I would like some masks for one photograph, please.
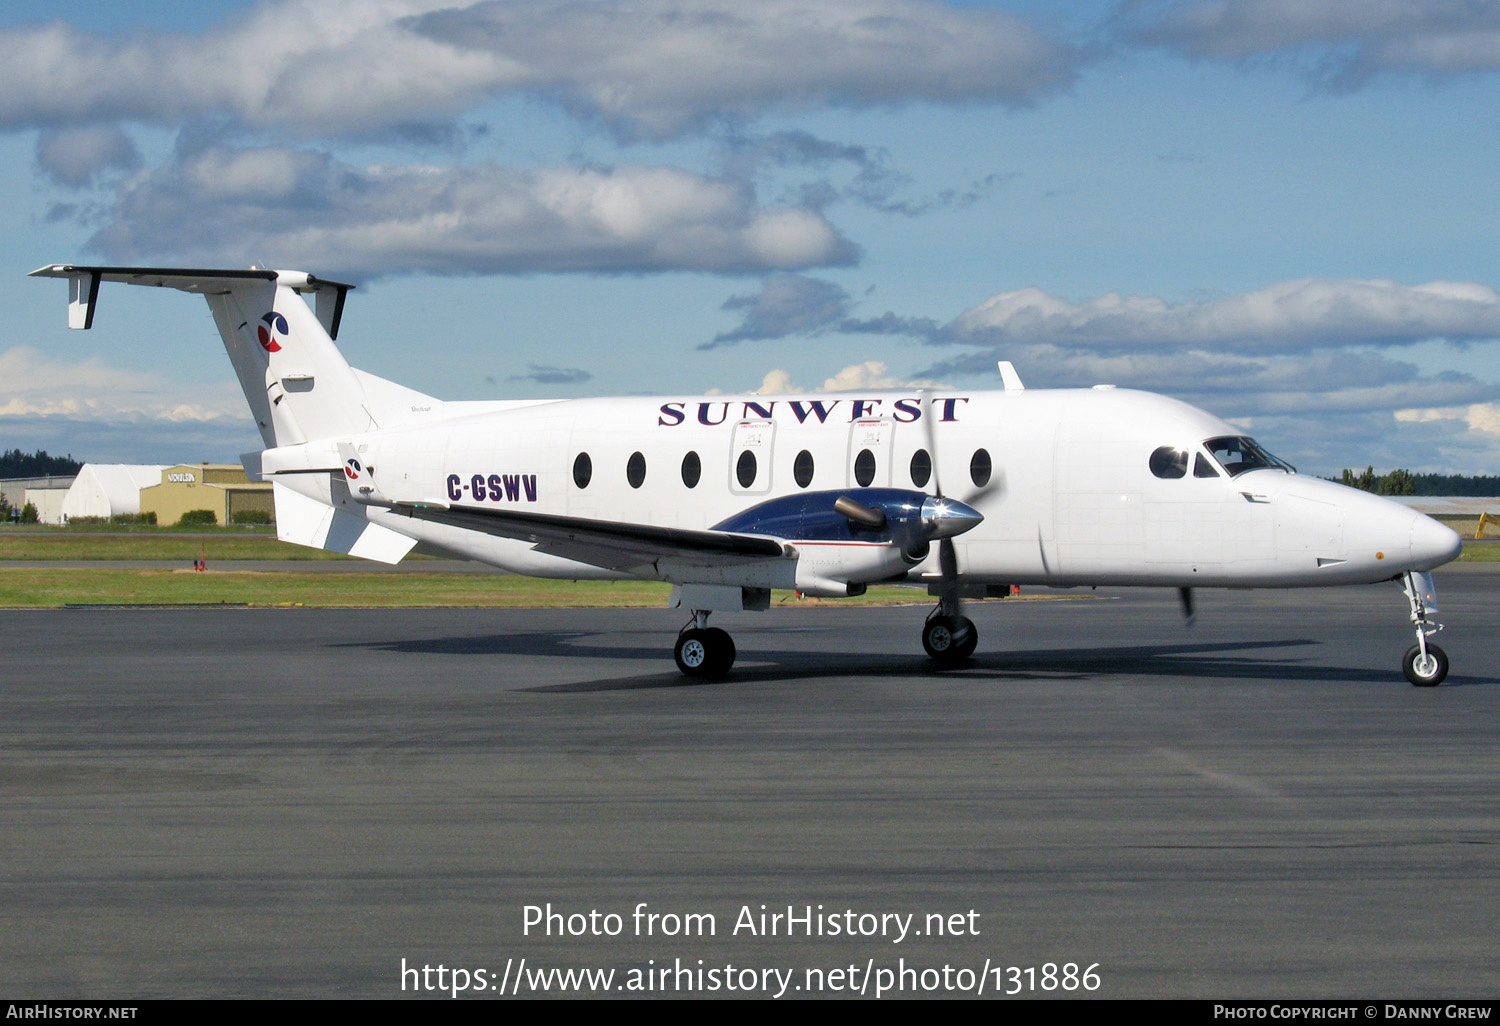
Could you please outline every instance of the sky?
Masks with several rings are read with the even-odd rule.
[[[106,462],[233,461],[258,440],[204,303],[189,295],[105,286],[92,332],[66,330],[64,283],[25,277],[49,262],[288,268],[355,283],[338,341],[354,365],[446,400],[918,387],[999,388],[996,360],[1011,360],[1029,388],[1114,384],[1172,394],[1232,421],[1305,472],[1333,475],[1344,467],[1500,474],[1500,1],[1134,0],[1069,3],[902,0],[288,0],[136,3],[0,3],[0,299],[9,315],[0,342],[0,445]]]

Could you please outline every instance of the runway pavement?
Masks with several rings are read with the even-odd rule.
[[[736,985],[792,997],[884,982],[907,996],[966,985],[1055,995],[1070,963],[1096,972],[1100,997],[1495,997],[1500,773],[1495,740],[1500,684],[1492,642],[1500,615],[1500,571],[1468,565],[1437,574],[1453,674],[1440,689],[1411,688],[1397,665],[1411,638],[1397,587],[1199,594],[1197,627],[1183,629],[1173,593],[1119,591],[1067,601],[986,603],[972,609],[982,641],[970,668],[934,675],[920,654],[921,608],[817,608],[715,617],[737,640],[741,660],[727,682],[687,685],[670,663],[679,613],[665,610],[81,610],[0,612],[5,667],[0,717],[0,994],[10,998],[393,997],[466,981],[469,1000],[491,1000],[499,983],[532,993],[545,969],[613,969],[608,992]],[[546,937],[525,909],[548,906],[583,935]],[[794,936],[742,928],[792,906]],[[642,937],[633,910],[665,915]]]

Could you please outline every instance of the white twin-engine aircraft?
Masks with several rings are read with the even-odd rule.
[[[1290,587],[1399,581],[1409,603],[1416,642],[1404,657],[1404,673],[1414,685],[1436,686],[1447,674],[1448,658],[1429,638],[1439,629],[1430,570],[1457,557],[1462,544],[1455,531],[1389,500],[1297,473],[1235,427],[1194,407],[1158,395],[1122,389],[1025,390],[1010,364],[1000,364],[1004,391],[483,402],[444,402],[350,367],[334,345],[348,285],[293,271],[164,269],[51,265],[32,274],[69,280],[69,326],[90,327],[100,281],[176,288],[206,297],[267,449],[242,458],[251,478],[272,481],[280,539],[394,564],[414,550],[473,559],[520,574],[563,579],[653,579],[673,584],[671,603],[692,613],[675,644],[676,663],[687,676],[722,677],[736,659],[730,635],[706,624],[714,610],[766,610],[772,588],[825,597],[858,595],[874,582],[924,583],[937,601],[922,630],[923,646],[937,665],[961,664],[975,649],[978,633],[961,608],[962,598],[1009,593],[1010,585],[1176,587],[1191,621],[1193,587]]]

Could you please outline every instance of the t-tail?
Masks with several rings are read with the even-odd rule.
[[[67,279],[70,328],[91,328],[101,282],[173,288],[205,297],[267,450],[308,452],[326,450],[331,461],[348,439],[400,422],[412,410],[442,406],[437,400],[349,366],[335,344],[347,293],[355,286],[296,271],[258,269],[177,269],[68,265],[41,267],[31,275]],[[395,562],[415,543],[369,522],[362,506],[358,516],[345,511],[331,489],[343,488],[342,465],[333,463],[314,490],[306,480],[295,490],[275,480],[278,536],[287,541]],[[260,453],[245,456],[246,468],[254,479],[261,477]]]
[[[306,272],[253,269],[192,270],[68,265],[53,265],[31,272],[35,276],[66,278],[69,284],[69,327],[82,329],[91,328],[101,281],[172,288],[205,296],[267,449],[330,438],[342,438],[380,428],[379,417],[364,388],[366,376],[352,369],[334,344],[350,284],[320,279]],[[302,297],[314,296],[316,314]]]

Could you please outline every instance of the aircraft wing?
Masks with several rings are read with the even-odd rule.
[[[507,510],[457,506],[397,503],[392,511],[419,519],[503,537],[533,542],[539,551],[606,569],[622,571],[649,565],[665,557],[716,566],[785,556],[783,544],[770,537],[721,531],[676,528]]]

